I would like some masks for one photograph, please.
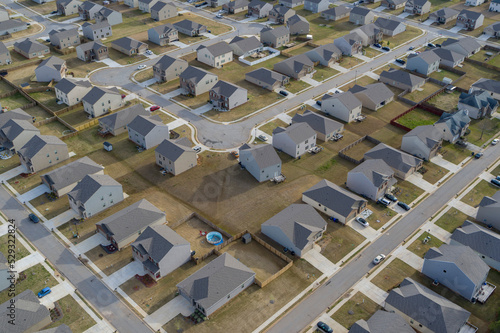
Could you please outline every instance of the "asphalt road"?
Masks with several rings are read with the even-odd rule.
[[[484,156],[478,160],[473,160],[435,192],[413,209],[379,238],[365,249],[361,255],[346,265],[324,284],[317,289],[307,298],[269,329],[267,333],[299,332],[306,328],[330,306],[373,268],[372,259],[380,253],[388,254],[397,248],[401,243],[415,232],[426,221],[443,207],[480,174],[488,166],[497,160],[500,156],[500,149],[493,147],[484,151]]]
[[[15,219],[15,224],[22,234],[34,244],[38,251],[44,255],[48,260],[56,266],[58,271],[73,284],[76,288],[119,332],[150,333],[151,329],[145,324],[125,305],[87,268],[67,249],[41,224],[35,224],[30,221],[28,217],[28,212],[18,200],[12,197],[2,185],[0,188],[0,211],[9,219]],[[34,290],[35,294],[39,291]]]

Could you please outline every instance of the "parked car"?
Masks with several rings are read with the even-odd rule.
[[[196,146],[192,148],[194,149],[193,150],[198,153],[201,152],[202,148],[200,146]]]
[[[493,145],[499,144],[498,143],[500,140],[499,139],[495,139],[490,143]]]
[[[384,198],[380,198],[377,202],[385,206],[391,205],[389,204],[392,202]]]
[[[35,223],[39,223],[40,220],[39,219],[35,214],[31,213],[29,215],[29,219],[33,222]]]
[[[435,48],[436,46],[436,45],[432,43],[428,43],[427,46],[431,48]]]
[[[377,265],[387,257],[383,254],[379,254],[381,255],[376,256],[373,261],[373,264],[376,265]]]
[[[145,53],[147,55],[153,55],[153,52],[150,50],[146,50]]]
[[[393,195],[389,193],[387,193],[385,194],[385,198],[386,198],[394,202],[396,202],[398,199]]]
[[[396,59],[395,61],[400,64],[405,65],[406,63],[406,61],[402,59]]]
[[[380,45],[382,44],[376,43],[372,45],[377,48],[381,48],[382,46]]]
[[[369,224],[365,219],[360,217],[356,217],[356,219],[355,220],[363,226],[366,227],[370,226],[369,225]]]
[[[316,101],[316,104],[319,106],[323,105],[322,104],[322,102],[323,101],[320,100]]]
[[[52,14],[57,14],[58,12],[59,11],[55,10],[50,13]]]
[[[492,179],[490,182],[495,185],[500,187],[500,181],[496,179]]]
[[[160,108],[160,106],[154,105],[150,107],[150,111],[152,112],[153,111],[159,110]]]
[[[407,211],[408,211],[412,208],[409,205],[403,202],[400,201],[396,204],[402,208]]]
[[[258,136],[259,139],[263,141],[267,141],[268,139],[266,136],[261,134],[261,135]]]
[[[383,49],[382,50],[389,52],[390,50],[390,48],[386,46],[381,48]]]
[[[500,176],[497,176],[494,178],[500,181]]]
[[[50,43],[50,39],[48,38],[46,39],[45,40],[45,41]]]
[[[38,294],[38,298],[41,298],[51,293],[51,289],[48,287],[46,287],[42,289]]]
[[[143,69],[147,67],[146,65],[142,64],[143,65],[138,65],[137,69],[139,70]]]
[[[436,47],[442,47],[442,45],[440,44],[435,44]]]
[[[124,94],[122,94],[121,97],[123,99],[127,96]]]
[[[283,95],[284,96],[288,96],[288,92],[287,92],[283,90],[282,90],[278,92],[280,93],[279,94]]]
[[[239,158],[239,154],[238,151],[232,151],[231,154],[232,155],[236,158]]]
[[[325,323],[321,321],[320,321],[317,323],[317,327],[321,330],[327,333],[333,333],[333,329],[330,327]]]
[[[410,48],[409,46],[409,49],[410,51],[415,49],[414,48],[412,45]]]
[[[219,13],[216,15],[216,18],[220,18],[219,19],[223,18],[223,15]]]
[[[484,154],[480,152],[478,153],[477,153],[474,155],[475,159],[478,159],[482,157],[483,155]]]
[[[195,5],[195,7],[197,7],[198,8],[208,4],[209,3],[205,1],[203,2]]]

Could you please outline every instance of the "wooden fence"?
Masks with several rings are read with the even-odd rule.
[[[301,43],[292,47],[288,48],[280,53],[283,55],[289,58],[293,57],[294,55],[287,52],[306,46],[309,46],[315,48],[321,46],[310,41],[306,41],[306,42]]]
[[[351,157],[344,153],[347,151],[358,144],[366,140],[375,144],[376,145],[377,145],[382,142],[380,141],[367,135],[366,135],[343,148],[339,151],[339,156],[342,158],[355,164],[359,164],[363,162],[364,160],[364,156],[362,159],[358,160]]]
[[[98,124],[99,119],[97,118],[95,118],[91,120],[90,121],[78,126],[74,127],[76,131],[81,131],[89,128],[97,124]]]
[[[70,106],[69,106],[60,110],[56,111],[53,112],[58,116],[60,115],[68,112],[81,107],[83,106],[83,104],[82,102],[78,102],[80,103]]]
[[[475,60],[469,58],[465,58],[465,62],[467,62],[483,67],[499,72],[500,72],[500,67],[499,67],[489,64],[488,63]]]
[[[25,105],[24,105],[20,108],[23,110],[25,110],[29,108],[34,107],[38,104],[36,102],[32,102],[30,103],[29,103]]]
[[[22,68],[33,65],[37,65],[41,63],[44,60],[42,59],[38,59],[31,62],[25,63],[24,64],[11,67],[7,68],[6,70],[9,72],[14,71],[20,68]]]
[[[57,121],[57,117],[56,116],[52,116],[54,117],[47,118],[43,120],[37,122],[33,124],[36,127],[42,126],[42,125],[56,121]]]
[[[16,89],[14,90],[0,94],[0,98],[4,98],[14,95],[18,93],[18,90]]]

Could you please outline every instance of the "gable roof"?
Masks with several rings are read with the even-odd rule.
[[[388,3],[397,5],[402,4],[407,2],[407,0],[386,0]]]
[[[85,43],[77,46],[77,48],[81,48],[82,51],[94,50],[94,52],[97,52],[99,50],[104,48],[107,49],[107,46],[106,46],[99,41],[90,41],[92,42]]]
[[[138,115],[127,125],[128,129],[131,129],[143,136],[148,135],[152,130],[158,126],[166,126],[158,115],[148,116]]]
[[[291,26],[298,23],[304,23],[308,25],[309,27],[309,22],[303,17],[299,15],[295,14],[287,19],[286,24],[287,26]]]
[[[500,30],[500,22],[495,22],[497,23],[494,23],[488,26],[489,27],[486,27],[491,29],[495,32],[499,32]]]
[[[459,103],[460,103],[476,108],[480,108],[489,107],[493,109],[498,106],[498,101],[495,99],[490,97],[490,94],[487,92],[482,90],[478,90],[470,93],[461,93],[459,99]]]
[[[417,137],[421,141],[429,148],[434,148],[434,146],[442,141],[442,135],[438,128],[433,125],[425,125],[421,126],[418,126],[409,132],[402,137]]]
[[[231,83],[225,81],[219,80],[213,87],[213,88],[209,90],[212,91],[219,95],[223,96],[228,98],[235,94],[238,91],[242,91],[246,92],[247,90]]]
[[[351,111],[363,105],[362,104],[362,103],[352,92],[348,91],[346,92],[334,94],[325,94],[322,99],[323,100],[332,99],[336,99],[340,102],[350,111]]]
[[[460,12],[456,10],[451,8],[445,7],[438,10],[431,14],[431,15],[433,14],[437,16],[438,17],[449,18],[455,16],[457,16],[459,13]]]
[[[330,15],[335,16],[335,17],[344,15],[351,12],[351,8],[348,7],[344,5],[339,5],[339,6],[331,8],[328,9],[322,12],[322,14],[326,14]]]
[[[381,78],[385,78],[389,80],[399,82],[399,83],[413,87],[423,83],[425,79],[413,74],[403,70],[392,68],[387,71],[383,71],[380,75]]]
[[[476,20],[482,16],[484,17],[484,15],[479,12],[471,11],[472,10],[463,9],[459,14],[458,16],[463,16],[467,18],[467,19]]]
[[[315,53],[322,57],[325,61],[329,61],[332,59],[336,59],[342,55],[342,51],[336,46],[335,47],[334,43],[330,43],[328,44],[322,45],[313,49],[313,50],[306,52],[305,55],[311,58],[311,54]]]
[[[440,61],[441,57],[437,54],[431,50],[430,50],[417,54],[410,54],[407,59],[409,60],[414,58],[416,59],[420,59],[429,65]]]
[[[236,9],[246,7],[248,6],[249,2],[248,0],[235,0],[231,1],[226,4],[227,6],[227,7]]]
[[[394,312],[390,312],[379,310],[374,314],[366,321],[363,319],[359,320],[352,325],[348,333],[415,333],[412,327],[398,314]]]
[[[185,60],[172,57],[168,55],[163,55],[154,65],[154,67],[156,67],[163,71],[166,70],[177,62],[184,64],[187,68],[188,63]]]
[[[355,194],[325,179],[324,179],[319,182],[304,192],[303,191],[303,196],[309,197],[313,200],[345,217],[349,216],[353,210],[356,210],[364,205],[367,201]]]
[[[0,42],[0,54],[7,54],[11,53],[9,51],[3,42]]]
[[[477,88],[496,93],[500,93],[500,81],[489,79],[484,78],[480,78],[479,80],[474,83],[473,83],[471,87]]]
[[[160,35],[166,34],[178,30],[170,23],[166,23],[168,24],[165,24],[153,27],[149,30],[152,30],[159,34]],[[160,3],[159,1],[157,4]],[[167,55],[163,56],[164,57]]]
[[[284,36],[289,35],[289,30],[286,26],[282,25],[275,28],[268,27],[264,27],[260,32],[261,36],[263,32],[270,32],[270,34],[276,38],[278,38]],[[286,7],[280,6],[280,8],[288,8]]]
[[[57,89],[66,94],[70,93],[73,89],[78,87],[91,88],[92,86],[89,80],[85,79],[83,80],[79,80],[71,78],[64,78],[58,82],[53,88]]]
[[[284,60],[274,65],[275,69],[277,65],[282,66],[293,72],[298,73],[304,69],[304,67],[314,67],[314,63],[309,59],[309,57],[304,54],[300,54]]]
[[[51,68],[57,71],[60,71],[63,66],[66,62],[66,61],[59,58],[55,56],[52,56],[42,61],[36,69],[43,68],[41,67],[46,67]]]
[[[478,43],[475,39],[476,38],[468,37],[464,37],[466,38],[457,39],[449,38],[442,43],[442,48],[446,48],[451,45],[456,43],[460,46],[469,54],[478,49],[481,48],[481,44]]]
[[[69,193],[68,191],[68,196],[72,197],[76,202],[80,202],[85,203],[102,187],[106,187],[110,186],[114,187],[119,186],[121,189],[122,185],[108,175],[92,174],[86,174],[81,180]]]
[[[8,300],[4,303],[0,305],[0,327],[8,328],[8,333],[22,333],[28,331],[32,331],[33,327],[47,318],[50,318],[50,312],[45,306],[41,304],[38,298],[33,291],[28,289]],[[9,324],[11,319],[8,315],[10,310],[8,306],[11,302],[15,303],[15,325]]]
[[[87,27],[93,31],[104,28],[111,27],[111,26],[106,19],[104,21],[93,23],[85,22],[82,26],[83,29],[87,29]]]
[[[227,298],[227,295],[248,280],[255,276],[255,273],[249,268],[226,252],[210,262],[187,278],[179,283],[177,287],[182,290],[205,309],[209,309],[221,300]]]
[[[371,13],[371,10],[368,9],[363,7],[355,7],[351,10],[350,14],[360,15],[365,16]]]
[[[249,151],[260,170],[268,167],[277,165],[281,163],[281,160],[272,145],[255,145],[243,144],[239,149],[241,155],[243,151]]]
[[[430,51],[437,55],[439,58],[445,60],[450,61],[454,63],[458,61],[463,61],[465,56],[461,54],[449,49],[441,48],[435,48]]]
[[[120,92],[119,91],[116,87],[109,88],[101,87],[93,87],[82,99],[82,101],[84,101],[92,105],[96,103],[100,98],[107,94],[117,95],[121,96]]]
[[[262,226],[273,226],[278,227],[295,246],[300,249],[304,249],[310,242],[317,233],[322,231],[327,225],[325,221],[314,208],[306,204],[292,204],[262,224]]]
[[[26,23],[20,20],[14,19],[10,19],[5,21],[0,22],[0,31],[14,28],[19,27],[26,26]],[[16,42],[14,45],[17,44]]]
[[[96,173],[104,169],[103,166],[96,163],[91,159],[86,156],[82,158],[58,168],[45,174],[41,177],[46,179],[56,191],[64,188],[81,180],[87,175]]]
[[[354,168],[348,173],[361,173],[365,175],[372,184],[376,187],[378,187],[388,180],[392,176],[394,175],[394,171],[392,169],[384,160],[380,159],[369,159],[371,160],[366,160]]]
[[[285,75],[262,67],[250,72],[246,73],[245,75],[256,79],[271,85],[275,84],[276,81],[281,82],[288,77]]]
[[[332,119],[323,116],[317,113],[313,112],[307,109],[302,115],[298,113],[293,116],[292,121],[295,122],[304,122],[308,124],[313,130],[322,134],[329,134],[337,131],[343,128],[343,124]]]
[[[24,52],[29,54],[38,52],[43,51],[49,49],[49,47],[35,41],[31,41],[28,37],[23,41],[14,43],[14,46],[20,50]]]
[[[99,118],[99,123],[107,126],[108,128],[115,129],[121,128],[127,126],[135,117],[139,115],[147,116],[151,113],[143,108],[142,104],[136,104],[124,109],[101,118]]]
[[[143,46],[147,46],[147,44],[134,39],[129,37],[122,37],[122,38],[112,41],[112,45],[115,45],[119,47],[124,48],[128,50],[137,49]]]
[[[500,191],[496,191],[492,196],[487,196],[483,197],[483,198],[479,204],[479,207],[500,207]]]
[[[52,36],[56,36],[60,39],[67,38],[80,35],[78,33],[78,29],[76,28],[72,29],[68,29],[52,30],[49,32],[49,36],[52,37]]]
[[[396,30],[400,25],[404,25],[405,24],[401,22],[396,20],[384,18],[382,17],[378,17],[374,24],[379,27],[385,29],[392,31]]]
[[[190,20],[184,19],[184,20],[177,22],[173,23],[174,27],[175,27],[178,29],[180,28],[186,30],[197,30],[205,26],[203,25],[198,23]]]
[[[72,333],[72,331],[69,326],[66,325],[66,324],[62,324],[56,327],[36,332],[38,333]]]
[[[25,112],[25,111],[19,108],[11,110],[10,111],[0,112],[0,128],[2,128],[8,121],[12,119],[25,120],[31,122],[32,122],[33,117]]]
[[[229,45],[236,45],[244,52],[246,52],[257,49],[262,46],[262,44],[255,36],[247,37],[249,38],[244,38],[237,36],[236,35],[229,43]]]
[[[102,6],[93,2],[89,1],[85,1],[78,6],[84,10],[89,10],[93,8],[94,7],[99,6],[96,8],[101,8]]]
[[[434,125],[442,124],[446,125],[449,129],[452,134],[455,135],[461,133],[462,129],[468,125],[471,121],[468,115],[468,110],[460,110],[454,113],[450,113],[444,112],[441,116],[439,120]]]
[[[473,250],[481,254],[489,257],[496,261],[500,261],[500,235],[473,222],[466,220],[462,226],[455,229],[451,236],[451,239],[465,246],[469,247]]]
[[[159,263],[174,247],[182,245],[190,245],[190,243],[166,225],[148,226],[131,245],[137,249],[143,255],[149,255],[155,262]]]
[[[18,151],[24,158],[31,159],[41,150],[47,145],[62,145],[67,146],[64,142],[58,138],[54,136],[48,135],[35,135],[20,149]]]
[[[291,11],[294,13],[295,13],[295,9],[294,11],[292,8],[285,6],[280,5],[282,4],[276,4],[271,11],[271,12],[275,12],[282,16]]]
[[[286,128],[281,127],[277,127],[277,128],[273,130],[273,136],[277,134],[284,133],[295,143],[298,144],[316,135],[316,132],[307,123],[303,122],[299,122],[291,125]]]
[[[226,42],[221,41],[219,42],[208,46],[202,45],[197,48],[197,51],[203,49],[207,49],[214,57],[229,53],[232,53],[232,49],[230,47]]]
[[[181,138],[175,141],[166,139],[161,142],[155,150],[155,152],[166,158],[171,161],[175,161],[185,153],[191,153],[196,154],[196,152],[191,149],[191,142],[186,138]]]
[[[197,67],[192,66],[188,66],[179,76],[181,78],[185,80],[190,81],[196,84],[203,80],[205,76],[209,75],[217,77],[216,75],[210,72],[204,70]]]
[[[422,160],[418,158],[399,150],[387,145],[383,143],[379,143],[379,144],[364,154],[364,158],[378,159],[382,160],[393,169],[399,170],[405,173],[415,167],[421,165]]]
[[[363,94],[373,102],[378,105],[382,102],[387,100],[393,97],[394,93],[383,83],[379,82],[380,83],[376,83],[370,84],[364,87],[357,85],[357,84],[348,90],[354,94],[361,93]]]
[[[261,9],[266,5],[269,4],[269,6],[273,6],[272,5],[268,3],[261,0],[253,0],[249,3],[248,7],[251,8],[256,8],[260,10]]]
[[[411,0],[407,1],[409,2],[411,1],[414,5],[421,6],[421,7],[425,5],[425,4],[429,2],[429,0]]]
[[[151,7],[151,11],[160,11],[164,8],[167,7],[171,7],[176,8],[174,4],[170,2],[166,2],[168,3],[162,1],[158,1]]]
[[[4,146],[8,146],[8,148],[12,148],[11,142],[15,139],[21,134],[25,132],[35,132],[39,134],[41,133],[34,125],[33,127],[32,121],[21,120],[17,119],[11,119],[1,127],[0,132],[0,137],[3,137],[10,141],[9,143],[4,143]]]
[[[400,287],[392,290],[386,299],[386,303],[389,304],[420,323],[434,332],[451,333],[457,332],[469,318],[470,313],[447,299],[409,278],[406,278],[400,285]]]

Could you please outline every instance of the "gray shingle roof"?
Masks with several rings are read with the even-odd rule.
[[[99,22],[93,24],[88,22],[85,23],[81,26],[84,28],[88,27],[93,31],[104,28],[110,27],[110,25],[107,20]]]
[[[496,93],[500,93],[500,81],[489,79],[482,78],[472,84],[472,87],[477,88],[478,88]]]
[[[361,15],[364,16],[368,15],[371,11],[369,9],[362,7],[355,7],[351,10],[351,14]]]
[[[173,25],[178,29],[193,30],[197,30],[205,26],[203,25],[186,19],[179,22],[174,23]]]
[[[282,25],[275,28],[268,27],[264,27],[261,31],[260,34],[262,35],[263,32],[266,32],[271,31],[271,34],[276,38],[277,38],[288,35],[290,34],[289,30],[286,26]],[[281,8],[285,8],[287,7],[283,7]]]
[[[233,0],[235,1],[231,1],[226,5],[230,8],[238,9],[239,8],[243,8],[248,6],[249,2],[248,0]]]
[[[470,54],[474,51],[480,48],[481,46],[474,38],[468,37],[464,37],[466,38],[457,39],[449,38],[442,43],[442,47],[445,48],[449,46],[450,45],[457,43],[465,50]]]
[[[287,78],[287,76],[277,72],[275,72],[265,68],[260,68],[253,71],[246,73],[245,75],[256,79],[266,83],[267,84],[271,85],[275,84],[276,81],[281,82],[286,78]]]
[[[52,37],[52,36],[56,36],[60,39],[67,38],[80,35],[78,33],[78,29],[76,28],[72,29],[68,29],[52,30],[49,32],[49,36]]]
[[[103,166],[96,163],[88,157],[86,156],[82,158],[47,173],[41,177],[46,179],[49,184],[52,184],[53,189],[59,190],[77,182],[84,178],[85,176],[90,174],[94,174],[104,169]]]
[[[8,307],[11,301],[11,299],[0,305],[0,327],[7,328],[9,329],[4,332],[15,333],[22,333],[27,331],[31,331],[34,326],[47,318],[50,318],[50,312],[44,305],[40,304],[39,300],[32,290],[26,290],[21,293],[13,297],[12,299],[15,304],[15,325],[9,324],[10,318],[8,315],[10,313]]]
[[[60,71],[63,66],[66,62],[66,61],[55,56],[52,56],[42,61],[37,68],[47,67],[57,70],[55,71]]]
[[[364,158],[378,159],[382,160],[388,165],[394,169],[399,170],[405,173],[414,168],[419,166],[424,162],[418,158],[394,148],[383,143],[381,143],[376,146],[364,154]]]
[[[12,141],[25,131],[37,132],[40,135],[40,131],[34,126],[33,127],[32,121],[23,120],[15,119],[11,119],[1,127],[1,134],[0,136],[5,138],[10,141]]]
[[[475,108],[480,108],[489,107],[493,109],[498,106],[498,101],[493,98],[491,98],[489,93],[481,90],[477,90],[469,94],[465,93],[461,93],[459,99],[459,103],[471,106]]]
[[[419,54],[411,54],[408,56],[408,60],[413,58],[417,58],[421,59],[426,63],[429,65],[434,63],[438,61],[440,61],[441,58],[435,53],[431,50],[427,51],[426,51]]]
[[[197,154],[191,148],[191,142],[186,138],[181,138],[175,141],[166,139],[161,142],[155,150],[155,152],[166,158],[171,161],[175,161],[185,153],[190,153]]]
[[[32,116],[28,114],[23,110],[19,108],[4,112],[0,112],[0,128],[4,126],[9,120],[14,119],[24,120],[32,122]]]
[[[484,281],[484,277],[488,274],[490,267],[483,262],[481,258],[477,256],[475,252],[470,248],[468,246],[443,244],[438,248],[434,247],[428,250],[424,258],[424,265],[426,260],[441,262],[446,262],[454,264],[477,286],[481,285]],[[460,282],[454,281],[453,277],[450,277],[451,283],[456,284]]]
[[[335,17],[345,15],[345,14],[350,12],[351,10],[351,9],[343,5],[341,5],[336,7],[328,9],[322,12],[322,13],[330,15],[335,16]]]
[[[170,2],[168,3],[166,3],[162,1],[158,1],[158,2],[154,4],[151,8],[151,11],[160,11],[165,7],[170,7],[176,8],[174,4]]]
[[[324,100],[332,98],[338,99],[348,110],[352,110],[361,106],[362,106],[362,103],[352,92],[348,91],[346,92],[335,94],[325,94],[322,99],[323,100]]]
[[[151,116],[137,115],[127,126],[127,127],[144,136],[150,133],[155,127],[160,126],[165,126],[161,119],[158,115]]]
[[[243,151],[249,151],[253,157],[255,162],[256,162],[259,169],[262,169],[280,164],[281,164],[281,160],[272,145],[255,145],[243,144],[239,149],[241,155]]]
[[[415,136],[427,146],[427,147],[432,149],[435,145],[442,141],[442,133],[433,125],[425,125],[421,126],[418,126],[403,136],[406,137],[411,137]]]
[[[458,61],[464,60],[464,56],[452,50],[447,49],[443,48],[436,48],[431,51],[431,52],[435,53],[441,59],[453,62],[454,63]]]
[[[329,61],[332,59],[336,59],[342,56],[342,51],[336,46],[332,43],[322,45],[310,51],[306,52],[306,56],[310,57],[310,53],[311,54],[315,53],[321,56],[325,61]]]
[[[121,184],[108,175],[92,174],[86,174],[81,180],[67,195],[71,197],[77,202],[86,203],[95,193],[98,190],[102,187],[106,187],[110,186],[115,187],[122,187]]]
[[[291,26],[298,23],[303,22],[309,25],[309,22],[303,17],[299,15],[296,14],[288,18],[286,22],[287,26]]]
[[[469,10],[465,9],[464,9],[460,12],[459,16],[463,16],[467,18],[468,19],[473,20],[477,20],[479,17],[484,16],[482,13]]]
[[[364,95],[377,105],[384,101],[388,100],[394,96],[394,94],[384,83],[378,82],[380,83],[376,83],[370,84],[364,87],[357,85],[348,90],[354,94],[359,93],[365,94]]]
[[[310,138],[316,135],[316,133],[307,123],[303,122],[298,122],[300,123],[295,123],[287,127],[288,128],[278,127],[273,130],[273,135],[285,132],[292,141],[297,144],[301,143]]]
[[[156,67],[160,69],[161,70],[166,70],[171,66],[176,63],[180,63],[184,64],[184,68],[188,68],[188,64],[186,60],[180,59],[175,58],[168,55],[164,55],[155,63],[154,67]]]
[[[194,66],[188,66],[179,76],[179,77],[185,80],[190,81],[196,84],[202,80],[208,75],[218,77],[214,74]]]
[[[219,80],[214,86],[211,90],[220,95],[228,98],[238,91],[245,91],[247,90],[231,83],[225,81]]]
[[[84,10],[89,10],[91,9],[95,6],[102,7],[102,6],[90,1],[84,1],[79,7],[83,9]]]
[[[54,88],[55,88],[66,94],[71,92],[75,87],[83,87],[88,88],[92,87],[90,81],[86,79],[82,80],[78,80],[71,78],[64,78],[56,84]]]
[[[254,36],[248,37],[250,38],[244,38],[237,36],[230,41],[229,45],[235,44],[236,45],[244,52],[246,52],[257,49],[262,46],[262,43]]]
[[[402,84],[411,86],[412,87],[416,86],[425,82],[425,79],[415,75],[403,70],[392,68],[387,71],[383,71],[380,75],[381,78],[386,78],[392,81],[398,82]]]
[[[146,46],[147,48],[147,44],[134,39],[129,37],[124,37],[113,41],[112,44],[117,46],[128,50],[137,49],[141,47]]]
[[[304,69],[304,67],[314,67],[314,63],[309,59],[309,57],[304,54],[300,54],[287,59],[283,60],[277,64],[274,65],[275,69],[278,64],[286,67],[291,71],[298,73]]]
[[[388,3],[397,5],[402,4],[407,2],[407,0],[387,0],[388,2]]]
[[[15,19],[11,19],[4,21],[0,22],[0,31],[6,30],[18,27],[26,26],[26,23],[22,21]]]
[[[325,178],[304,192],[303,195],[308,197],[326,207],[345,217],[349,216],[353,210],[356,210],[366,204],[366,200],[351,192],[334,184],[327,180]]]
[[[422,6],[421,7],[425,5],[428,1],[429,3],[429,0],[412,0],[413,4],[418,6]]]
[[[302,115],[298,113],[293,116],[292,120],[294,123],[299,122],[304,122],[308,124],[314,130],[322,134],[330,134],[338,131],[343,128],[343,124],[334,120],[325,117],[310,110],[306,110]]]
[[[401,22],[396,20],[384,18],[382,17],[378,17],[374,24],[379,27],[385,29],[392,31],[393,31],[398,28],[401,24],[404,24]]]
[[[105,124],[109,128],[116,129],[124,127],[128,125],[135,117],[139,115],[147,116],[151,113],[143,108],[142,104],[136,104],[120,111],[111,114],[105,117],[99,119],[99,123]]]
[[[488,28],[489,28],[496,32],[500,31],[500,22],[495,22],[497,23],[494,23],[488,26]]]
[[[135,203],[104,219],[95,224],[102,227],[105,232],[112,237],[118,243],[135,234],[139,231],[161,219],[165,220],[165,213],[145,199],[141,199]]]
[[[0,54],[5,54],[9,53],[9,51],[3,42],[0,42]]]
[[[256,274],[252,270],[233,257],[229,253],[225,253],[220,256],[209,263],[178,284],[177,287],[185,292],[193,299],[205,309],[208,309],[221,300],[226,299],[228,294]]]
[[[500,191],[498,191],[491,196],[484,196],[479,205],[479,207],[487,207],[485,206],[492,207],[500,207]]]
[[[167,34],[174,31],[178,31],[177,30],[172,24],[168,23],[163,25],[162,25],[151,28],[151,29],[155,31],[160,35]],[[165,54],[164,58],[166,56]]]
[[[58,138],[54,136],[48,135],[35,135],[20,149],[18,151],[19,154],[28,159],[32,158],[43,148],[47,145],[62,145],[66,146],[66,144]]]
[[[260,9],[266,5],[268,3],[261,0],[253,0],[249,3],[248,7],[251,8],[256,8]]]
[[[166,225],[159,225],[155,226],[148,226],[135,241],[131,245],[140,251],[142,255],[149,255],[155,262],[159,263],[168,253],[171,250],[176,246],[183,245],[189,245],[190,243]]]
[[[14,43],[14,46],[20,50],[29,54],[38,52],[43,51],[49,49],[49,47],[45,45],[39,43],[35,41],[32,41],[28,38],[23,41]]]
[[[446,19],[457,15],[459,14],[459,11],[456,10],[451,8],[446,7],[441,9],[440,9],[433,13],[434,14],[438,16],[436,17],[442,17]]]
[[[36,332],[38,333],[72,333],[72,331],[69,326],[66,325],[66,324],[62,324],[56,327]]]
[[[454,113],[448,113],[444,112],[441,116],[439,120],[434,124],[443,124],[447,126],[452,134],[455,135],[461,133],[462,129],[468,125],[471,121],[468,115],[468,110],[461,110]]]
[[[286,6],[283,6],[279,4],[276,4],[271,11],[272,12],[276,12],[281,15],[285,15],[287,12],[292,11],[295,13],[295,10]]]
[[[369,159],[371,160],[366,160],[354,168],[348,173],[362,173],[373,183],[375,187],[378,187],[394,175],[394,171],[392,169],[384,160],[380,159]]]
[[[415,333],[411,326],[399,315],[396,313],[379,310],[374,314],[366,321],[363,319],[359,320],[352,325],[348,333]]]
[[[90,41],[92,42],[85,43],[77,46],[77,48],[81,48],[82,51],[94,50],[96,52],[101,49],[106,48],[107,50],[107,46],[106,46],[99,41]]]
[[[277,226],[297,248],[302,249],[312,240],[316,234],[324,229],[327,225],[325,221],[314,208],[306,204],[292,204],[262,224],[268,226]]]
[[[205,48],[215,57],[223,54],[232,53],[232,49],[230,47],[226,42],[220,41],[220,42],[207,46],[202,45],[197,48],[197,50],[203,49]]]
[[[106,94],[118,95],[122,96],[121,95],[119,91],[116,87],[111,88],[97,87],[93,87],[82,99],[82,101],[84,101],[92,105],[97,102],[100,98]]]
[[[450,238],[459,243],[469,247],[473,250],[498,262],[500,262],[500,235],[494,232],[469,221],[465,221],[463,225],[455,230]]]
[[[66,6],[72,2],[73,1],[75,0],[56,0],[56,4],[61,4],[65,6]]]
[[[104,7],[99,10],[99,14],[103,16],[104,18],[108,18],[111,14],[115,13],[115,12],[121,15],[121,13],[111,9]]]

